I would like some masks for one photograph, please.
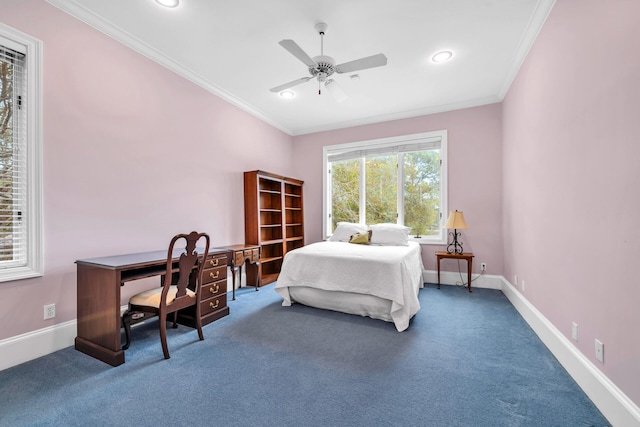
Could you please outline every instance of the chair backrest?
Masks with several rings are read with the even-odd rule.
[[[168,251],[165,280],[161,297],[160,310],[172,312],[193,304],[195,300],[187,295],[187,288],[192,284],[192,289],[196,294],[198,303],[200,298],[199,298],[204,262],[209,251],[210,243],[210,238],[208,234],[194,231],[188,234],[178,234],[172,238]],[[182,239],[186,240],[186,245],[179,258],[177,266],[175,266],[173,260],[176,255],[174,251],[175,244]],[[177,291],[175,297],[172,301],[167,302],[167,296],[171,285],[177,285]],[[205,247],[203,252],[199,255],[196,249],[198,242],[204,238]]]

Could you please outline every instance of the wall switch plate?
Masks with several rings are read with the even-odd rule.
[[[602,363],[604,363],[604,344],[597,339],[595,339],[595,345],[596,359]]]
[[[578,324],[574,322],[572,322],[572,338],[574,341],[578,341]]]
[[[51,319],[55,317],[55,304],[44,305],[44,320]]]

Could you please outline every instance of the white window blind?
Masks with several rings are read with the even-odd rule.
[[[368,147],[348,148],[337,149],[333,150],[329,149],[327,152],[327,161],[332,162],[385,155],[396,154],[400,153],[420,151],[440,148],[442,138],[440,136],[405,141],[401,144],[393,143],[385,143]]]
[[[42,166],[41,107],[41,80],[42,43],[26,34],[0,23],[0,281],[8,281],[39,276],[43,275],[43,264],[44,252],[42,242],[43,227],[42,204]]]
[[[26,123],[23,103],[26,98],[24,92],[26,87],[25,62],[25,54],[5,46],[0,46],[0,164],[0,269],[27,266],[27,231],[25,227],[26,203],[26,166],[25,161],[26,148],[25,143]]]

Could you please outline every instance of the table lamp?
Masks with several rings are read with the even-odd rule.
[[[468,228],[463,215],[463,212],[457,210],[454,212],[450,212],[449,216],[443,228],[454,229],[454,232],[448,232],[452,237],[451,241],[447,247],[447,252],[451,254],[462,254],[463,252],[462,243],[458,242],[458,237],[460,234],[456,229],[466,229]]]

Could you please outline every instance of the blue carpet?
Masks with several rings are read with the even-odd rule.
[[[256,292],[250,287],[239,290],[236,301],[229,301],[231,315],[204,327],[205,341],[198,341],[196,331],[185,327],[167,330],[171,359],[164,361],[155,319],[133,328],[131,348],[126,351],[126,364],[114,368],[69,348],[0,372],[0,426],[130,425],[139,426],[609,426],[604,417],[549,352],[499,290],[476,289],[470,294],[462,287],[427,285],[420,293],[421,308],[406,331],[399,334],[391,323],[301,306],[283,307],[271,284]]]

